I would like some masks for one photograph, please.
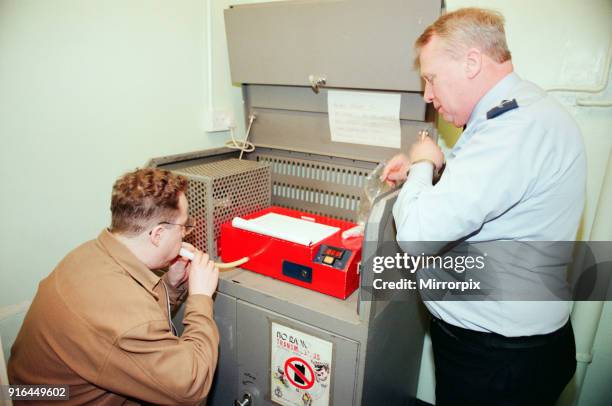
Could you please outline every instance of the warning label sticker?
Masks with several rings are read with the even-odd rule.
[[[271,400],[279,404],[289,406],[309,406],[330,405],[330,388],[332,372],[332,363],[333,343],[276,323],[272,323],[271,368]]]

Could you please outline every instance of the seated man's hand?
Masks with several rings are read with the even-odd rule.
[[[218,268],[214,266],[214,262],[210,260],[208,254],[203,253],[199,250],[195,250],[195,257],[188,266],[189,276],[189,294],[203,294],[212,297],[217,288],[219,273]]]
[[[436,173],[440,171],[444,164],[445,158],[443,153],[439,146],[435,143],[433,139],[427,136],[425,136],[411,146],[408,156],[409,162],[414,163],[423,160],[428,160],[434,163]]]
[[[186,281],[189,277],[188,266],[189,260],[179,255],[169,267],[167,274],[167,279],[171,286],[175,288],[179,286]],[[182,242],[182,248],[184,248],[191,252],[195,252],[196,248],[192,245],[188,243]]]
[[[380,179],[385,182],[390,186],[395,186],[400,182],[406,179],[408,170],[410,166],[410,160],[406,155],[402,154],[398,154],[393,157],[387,164],[384,169]]]

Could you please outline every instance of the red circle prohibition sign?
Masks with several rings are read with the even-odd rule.
[[[284,368],[285,375],[293,385],[300,389],[310,389],[314,385],[315,379],[315,374],[311,366],[307,362],[302,359],[298,357],[293,357],[286,360]],[[298,369],[293,363],[299,363],[305,365],[310,373],[311,379],[308,379],[303,372]],[[303,384],[299,383],[292,379],[292,375],[289,370],[290,370],[304,382]]]

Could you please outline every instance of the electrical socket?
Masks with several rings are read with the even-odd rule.
[[[229,130],[229,128],[234,126],[234,121],[232,112],[225,110],[220,110],[216,111],[209,111],[209,127],[208,132],[214,132],[225,131]]]

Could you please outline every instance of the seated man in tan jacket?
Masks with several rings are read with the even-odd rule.
[[[69,404],[94,404],[115,405],[128,403],[195,404],[208,394],[217,362],[219,337],[212,313],[213,304],[212,297],[218,283],[218,270],[208,256],[181,241],[194,225],[189,221],[186,193],[188,185],[186,179],[166,171],[151,169],[142,169],[125,175],[114,184],[111,203],[112,225],[101,232],[97,239],[85,243],[69,253],[40,285],[13,347],[8,367],[11,384],[56,384],[69,385]],[[174,333],[170,310],[187,291],[189,295],[186,301],[183,334],[178,338]],[[182,246],[196,254],[192,262],[177,256]],[[152,270],[169,269],[161,278]]]

